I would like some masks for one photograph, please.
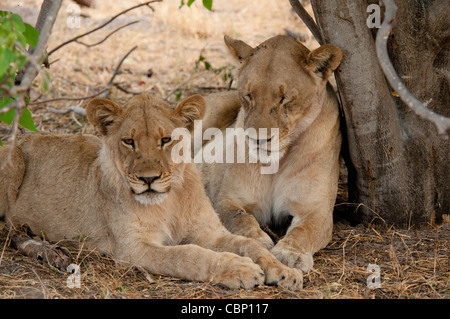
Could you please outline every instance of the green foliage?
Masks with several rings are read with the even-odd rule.
[[[201,64],[203,63],[206,70],[210,70],[211,69],[211,65],[201,53],[199,56],[199,57],[195,63],[195,71],[198,71]]]
[[[30,111],[26,108],[23,111],[21,116],[19,120],[19,124],[24,127],[32,131],[38,131],[34,124]],[[12,109],[7,112],[0,115],[0,120],[7,124],[11,124],[13,122],[16,110]]]
[[[13,87],[14,85],[17,72],[23,69],[27,62],[27,58],[22,52],[19,47],[26,49],[27,45],[36,47],[39,36],[38,31],[30,25],[24,22],[20,16],[10,12],[0,11],[0,109],[13,102],[16,96],[9,98],[8,89]],[[25,128],[33,131],[37,131],[32,119],[31,113],[25,108],[19,120],[19,124]],[[0,115],[0,121],[10,125],[14,119],[15,109]]]
[[[212,9],[212,4],[213,0],[203,0],[203,3],[204,7],[211,11]]]
[[[198,72],[202,64],[203,64],[205,70],[209,71],[213,71],[216,75],[221,75],[222,77],[223,82],[225,83],[230,79],[232,78],[232,71],[233,71],[235,67],[233,66],[225,66],[217,68],[214,68],[209,61],[207,61],[205,57],[201,54],[200,54],[198,59],[195,62],[195,66],[194,68],[195,72]]]
[[[209,10],[211,11],[212,10],[212,6],[213,0],[202,0],[203,6]],[[187,2],[187,6],[189,7],[196,1],[194,0],[188,0]],[[179,8],[183,7],[186,4],[184,0],[181,0],[181,3]]]
[[[173,93],[175,93],[175,101],[178,102],[179,102],[182,96],[182,92],[181,90],[177,90]]]

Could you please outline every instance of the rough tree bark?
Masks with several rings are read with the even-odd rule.
[[[374,39],[377,29],[369,29],[366,23],[368,15],[366,6],[379,1],[329,0],[310,0],[324,42],[339,45],[345,56],[336,76],[345,118],[349,156],[347,163],[349,171],[349,201],[360,204],[356,214],[361,221],[366,222],[377,220],[386,225],[394,225],[402,227],[419,227],[442,222],[445,215],[450,214],[450,141],[438,134],[435,125],[419,117],[402,103],[387,83],[377,58]],[[398,10],[388,42],[389,55],[397,72],[412,94],[434,112],[450,118],[449,100],[450,38],[450,28],[448,16],[449,0],[396,0]]]

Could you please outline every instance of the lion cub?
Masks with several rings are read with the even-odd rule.
[[[85,239],[88,246],[113,255],[116,259],[142,266],[152,273],[173,276],[191,280],[219,283],[231,288],[249,288],[266,283],[294,290],[302,288],[302,272],[282,264],[256,240],[232,234],[223,227],[204,190],[199,174],[193,164],[174,163],[171,157],[171,150],[176,143],[171,137],[172,130],[181,126],[191,130],[193,121],[202,117],[205,111],[205,101],[201,96],[195,95],[184,100],[173,109],[161,99],[145,93],[131,99],[124,109],[108,99],[95,98],[89,103],[86,110],[89,121],[101,135],[101,139],[91,135],[67,135],[33,134],[21,136],[12,156],[15,167],[0,170],[0,217],[6,216],[7,223],[15,225],[27,224],[35,234],[43,232],[50,241]],[[0,162],[5,161],[7,149],[0,149]]]

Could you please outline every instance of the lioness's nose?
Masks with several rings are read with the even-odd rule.
[[[250,141],[251,140],[258,145],[263,145],[272,140],[273,136],[267,139],[256,139],[249,136]]]
[[[143,181],[150,186],[154,181],[160,178],[160,176],[151,176],[147,177],[139,177],[139,179]]]

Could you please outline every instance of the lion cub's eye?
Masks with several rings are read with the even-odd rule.
[[[135,147],[134,146],[134,141],[133,139],[125,138],[126,139],[122,139],[122,142],[127,146]]]
[[[279,104],[283,104],[284,100],[285,102],[286,97],[286,96],[287,95],[283,94],[280,99]]]
[[[171,138],[169,137],[163,137],[161,140],[161,145],[163,145],[171,142]]]

